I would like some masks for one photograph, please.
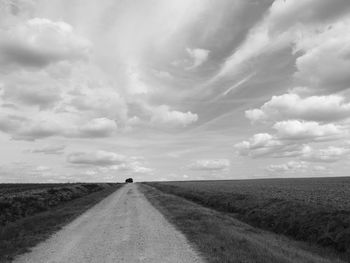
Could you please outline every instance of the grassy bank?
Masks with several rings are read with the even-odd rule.
[[[25,187],[23,185],[15,186],[17,185],[8,186],[0,185],[0,225],[4,226],[10,222],[33,215],[40,212],[46,211],[58,205],[72,200],[104,189],[110,187],[110,185],[106,183],[77,183],[75,184],[66,184],[62,185],[58,184],[54,185],[29,185]]]
[[[76,184],[62,187],[56,185],[50,188],[31,189],[30,192],[24,192],[2,196],[2,206],[1,210],[2,222],[0,226],[0,262],[5,262],[9,261],[16,255],[26,252],[29,248],[46,239],[53,233],[69,222],[122,186],[122,184]],[[8,206],[9,202],[13,204]]]
[[[164,192],[174,194],[216,210],[232,214],[240,220],[260,228],[289,236],[297,240],[306,241],[316,245],[331,248],[348,257],[350,253],[350,206],[349,202],[350,190],[350,178],[325,178],[321,179],[299,179],[265,180],[227,181],[178,182],[154,183],[149,184]]]
[[[290,263],[294,262],[307,263],[330,263],[343,262],[334,257],[326,260],[332,256],[330,251],[321,251],[316,247],[312,247],[301,242],[292,241],[285,237],[260,230],[250,226],[235,219],[231,216],[209,209],[180,197],[170,194],[161,191],[148,185],[143,184],[140,188],[151,203],[164,214],[167,219],[183,232],[191,243],[203,256],[210,263],[223,263],[227,262],[242,263]]]

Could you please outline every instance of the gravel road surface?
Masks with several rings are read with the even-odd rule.
[[[16,258],[14,262],[49,263],[83,263],[94,262],[98,263],[109,262],[159,262],[163,263],[172,262],[181,263],[204,262],[200,257],[190,246],[185,237],[172,226],[146,199],[135,184],[129,184],[120,189],[89,210],[46,241],[33,248],[31,252]]]

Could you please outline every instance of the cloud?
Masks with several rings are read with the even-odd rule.
[[[42,139],[55,136],[67,138],[100,138],[112,136],[117,130],[116,122],[107,118],[97,118],[89,120],[81,119],[81,116],[77,116],[74,114],[64,112],[60,113],[45,112],[36,113],[32,119],[15,115],[5,114],[0,114],[0,130],[11,135],[12,139],[17,140],[24,140],[33,141],[37,139]]]
[[[154,75],[155,76],[160,79],[169,80],[173,80],[174,78],[170,73],[166,71],[152,70],[152,71]]]
[[[350,25],[350,18],[348,18],[326,26],[316,32],[311,30],[304,32],[302,38],[298,38],[295,43],[295,51],[303,54],[297,58],[296,63],[297,72],[294,75],[297,81],[306,87],[306,91],[310,93],[331,93],[350,88],[349,84],[350,80],[349,72],[350,62],[349,58],[350,50],[350,37],[347,32]]]
[[[309,147],[305,148],[301,157],[302,160],[310,162],[321,162],[330,163],[339,161],[343,159],[344,159],[344,157],[348,156],[350,150],[348,148],[329,146],[328,148],[316,150]]]
[[[126,162],[122,164],[110,166],[110,170],[115,171],[119,171],[135,173],[140,174],[152,174],[154,171],[155,170],[148,167],[145,167],[143,163],[139,161],[136,161],[131,159]]]
[[[80,127],[79,128],[79,134],[75,135],[78,137],[88,137],[93,138],[106,137],[110,136],[117,130],[117,126],[115,121],[105,118],[97,118],[92,120]]]
[[[323,125],[316,122],[310,122],[294,120],[276,122],[273,127],[276,131],[276,134],[272,135],[268,133],[261,133],[253,135],[250,139],[241,142],[234,145],[234,147],[237,151],[239,155],[248,156],[255,158],[269,156],[277,158],[288,157],[294,157],[303,155],[307,149],[306,143],[315,142],[320,142],[336,140],[343,138],[347,135],[347,131],[343,127],[333,124],[325,124]]]
[[[205,62],[206,62],[209,56],[210,51],[208,50],[202,49],[196,48],[198,49],[193,49],[187,48],[186,50],[189,55],[193,61],[193,64],[189,67],[185,68],[188,70],[194,69],[200,66]]]
[[[74,34],[73,29],[70,25],[64,22],[54,22],[48,19],[42,18],[34,18],[27,21],[26,23],[18,25],[8,31],[0,31],[0,65],[12,66],[14,65],[28,67],[40,68],[59,61],[66,60],[79,60],[87,58],[89,50],[90,44],[87,40]]]
[[[312,176],[316,176],[318,177],[322,175],[324,176],[325,175],[329,176],[332,172],[327,167],[320,165],[309,165],[311,164],[304,161],[289,161],[289,162],[281,164],[272,164],[266,167],[265,171],[269,173],[269,175],[276,176],[287,175],[295,177],[299,176],[302,177],[308,176],[308,177]]]
[[[125,162],[126,157],[113,152],[101,151],[98,151],[94,152],[78,152],[72,153],[67,156],[67,160],[69,163],[76,164],[86,165],[101,166],[109,166],[119,164],[121,164]]]
[[[63,154],[64,148],[65,150],[65,145],[45,145],[47,146],[43,146],[43,147],[30,150],[29,151],[29,152],[34,153],[53,154],[55,154],[55,155],[59,154]]]
[[[292,46],[308,32],[315,32],[314,35],[318,34],[318,28],[327,28],[332,23],[336,22],[341,19],[343,15],[347,14],[350,9],[349,2],[342,0],[336,0],[334,3],[327,0],[315,0],[295,1],[276,0],[272,4],[264,17],[255,27],[251,28],[245,39],[240,46],[235,49],[232,55],[228,57],[217,75],[213,77],[212,81],[216,80],[223,77],[238,75],[250,68],[253,64],[257,65],[257,60],[263,56],[270,55],[275,52]],[[316,49],[320,42],[317,42]],[[347,35],[345,32],[343,35]]]
[[[336,0],[331,2],[326,0],[314,0],[296,1],[292,1],[276,0],[272,5],[269,11],[269,14],[267,18],[268,22],[269,31],[274,34],[287,30],[291,27],[299,24],[308,25],[312,25],[316,23],[324,23],[330,21],[330,20],[339,18],[350,10],[350,5],[347,1],[341,0]]]
[[[237,151],[239,155],[245,156],[249,156],[255,158],[263,157],[266,156],[270,156],[278,158],[285,157],[293,157],[299,155],[303,148],[303,145],[300,145],[286,141],[281,141],[278,137],[271,135],[267,133],[260,133],[254,135],[247,141],[243,141],[234,145],[234,147]]]
[[[52,169],[52,168],[45,166],[38,166],[34,168],[33,171],[40,172],[44,172],[53,170]]]
[[[279,96],[274,96],[259,109],[246,110],[245,114],[248,119],[254,123],[255,122],[269,120],[294,119],[312,121],[332,122],[350,118],[350,103],[345,102],[345,98],[339,95],[318,96],[314,96],[303,98],[296,94],[290,93]]]
[[[112,152],[105,151],[99,150],[100,151],[88,152],[76,152],[72,153],[67,156],[67,161],[71,164],[84,167],[87,166],[91,166],[92,168],[86,171],[91,175],[99,173],[114,173],[117,171],[130,174],[134,173],[141,174],[153,174],[154,171],[155,170],[145,166],[145,162],[143,158],[130,157]]]
[[[30,122],[28,120],[24,122],[21,122],[21,126],[19,128],[15,130],[10,132],[12,134],[12,138],[16,140],[27,140],[32,141],[41,138],[45,138],[61,134],[62,132],[62,127],[60,127],[58,123],[48,121],[44,121]]]
[[[0,165],[0,178],[1,182],[6,183],[39,183],[48,182],[46,183],[53,182],[67,182],[67,180],[62,178],[60,174],[56,173],[53,168],[46,165],[29,163],[21,162],[14,162],[3,165]]]
[[[68,107],[72,107],[76,110],[84,113],[93,115],[97,117],[106,117],[110,119],[116,119],[121,122],[127,120],[127,111],[128,107],[126,103],[125,98],[118,93],[118,91],[109,86],[108,83],[103,83],[99,85],[97,84],[92,86],[88,85],[84,86],[79,89],[75,90],[74,94],[70,94],[70,98],[67,104]]]
[[[307,168],[308,170],[309,165],[305,162],[301,161],[291,161],[289,162],[284,164],[270,165],[266,168],[267,171],[273,173],[280,172],[284,173],[285,172],[293,172],[293,173],[298,171],[301,172],[305,172]]]
[[[193,113],[189,111],[185,113],[180,111],[172,110],[170,110],[169,106],[165,105],[161,105],[152,109],[152,112],[151,123],[158,125],[175,126],[181,126],[185,127],[197,121],[198,119],[198,115]]]
[[[38,105],[40,109],[46,109],[56,104],[61,98],[60,94],[61,92],[59,88],[54,85],[45,85],[41,82],[26,82],[20,83],[12,83],[4,87],[4,91],[3,96],[4,100],[9,101],[20,103],[26,105],[34,105],[32,106]]]
[[[222,171],[228,169],[230,166],[230,161],[227,159],[204,159],[200,160],[197,160],[192,163],[188,166],[188,169],[192,170],[205,171]]]
[[[294,120],[285,121],[277,122],[273,127],[277,132],[277,138],[285,140],[303,140],[314,141],[331,140],[338,139],[345,136],[346,132],[342,127],[334,124],[320,124],[316,122],[313,122]]]

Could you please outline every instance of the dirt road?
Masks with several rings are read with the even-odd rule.
[[[164,218],[146,199],[134,183],[125,186],[98,204],[51,237],[50,239],[40,244],[30,252],[19,257],[13,262],[52,263],[81,263],[96,262],[101,263],[106,262],[159,262],[163,263],[172,262],[181,263],[204,262],[188,243],[186,238],[164,219]]]

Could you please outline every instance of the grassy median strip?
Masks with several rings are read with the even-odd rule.
[[[236,219],[231,216],[202,206],[175,195],[165,193],[149,185],[143,184],[139,187],[150,202],[162,212],[168,220],[178,228],[204,257],[208,262],[263,263],[290,263],[294,262],[307,263],[316,263],[344,262],[337,259],[327,251],[321,251],[304,243],[291,240],[284,236],[278,235],[254,228]]]
[[[60,196],[61,202],[53,206],[44,207],[46,211],[39,212],[41,211],[39,210],[35,213],[24,216],[12,222],[7,222],[0,226],[0,262],[10,262],[14,256],[27,252],[32,247],[49,237],[55,232],[90,208],[122,186],[122,184],[104,184],[96,189],[90,189],[92,184],[86,187],[88,190],[81,196],[71,196],[71,199],[65,200],[62,196],[62,191],[66,191],[68,190],[63,190],[56,186],[53,190],[49,188],[48,193],[54,194]],[[46,198],[44,203],[48,204]],[[44,209],[42,203],[40,208]],[[8,212],[13,210],[3,210]],[[39,200],[43,201],[43,197]],[[67,195],[63,195],[67,198]]]

